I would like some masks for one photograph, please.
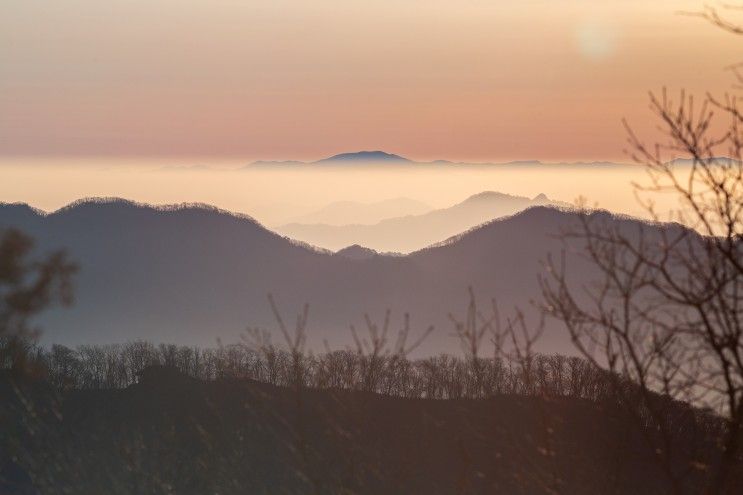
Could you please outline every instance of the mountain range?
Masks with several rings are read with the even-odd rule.
[[[277,232],[308,243],[334,251],[356,243],[368,248],[384,252],[410,252],[446,239],[485,222],[517,212],[533,206],[543,206],[568,207],[568,204],[551,200],[544,194],[540,194],[533,198],[529,198],[488,191],[471,196],[464,201],[447,208],[439,209],[415,215],[406,215],[385,219],[372,225],[364,224],[362,220],[350,225],[339,225],[303,223],[292,223],[276,227]]]
[[[495,296],[504,315],[518,305],[533,319],[535,309],[528,303],[539,295],[538,274],[543,272],[542,259],[566,248],[557,233],[578,223],[580,213],[541,205],[486,224],[436,246],[402,256],[371,255],[358,248],[338,255],[287,239],[267,229],[249,217],[201,205],[154,207],[121,200],[83,200],[47,215],[24,204],[0,204],[0,228],[16,227],[35,237],[39,254],[64,247],[81,268],[75,280],[76,300],[74,307],[49,310],[37,320],[43,330],[43,342],[101,344],[139,339],[193,345],[212,345],[218,340],[235,343],[249,326],[273,330],[275,342],[281,343],[266,295],[272,292],[285,319],[291,322],[304,303],[309,303],[308,346],[322,350],[324,343],[340,349],[352,343],[349,324],[364,328],[364,313],[380,323],[386,309],[392,310],[392,330],[398,328],[406,311],[410,313],[414,333],[434,324],[436,329],[418,351],[422,353],[459,352],[459,345],[453,337],[449,314],[461,315],[467,307],[467,289],[470,285],[483,303]],[[555,323],[550,323],[543,341],[546,351],[566,353],[571,349],[569,340]],[[592,275],[574,248],[566,250],[566,260],[576,283],[585,284]],[[607,212],[594,212],[595,218],[635,229],[640,221],[615,217]]]
[[[382,151],[360,151],[358,152],[342,153],[314,162],[321,164],[349,162],[372,163],[413,163],[413,161],[398,155],[389,153]]]
[[[246,168],[259,167],[318,165],[434,165],[457,165],[480,166],[494,165],[513,166],[532,166],[555,165],[582,166],[620,166],[624,164],[603,161],[593,162],[581,162],[571,163],[567,162],[553,163],[544,163],[538,160],[523,160],[493,163],[483,162],[472,162],[452,161],[440,159],[429,161],[416,161],[393,153],[377,150],[375,151],[362,151],[341,153],[314,161],[284,160],[258,160],[249,164]]]
[[[312,162],[307,162],[292,160],[261,160],[253,162],[249,166],[298,165],[306,165],[310,164],[321,165],[380,164],[410,164],[417,163],[402,156],[382,151],[359,151],[353,152],[341,153]]]

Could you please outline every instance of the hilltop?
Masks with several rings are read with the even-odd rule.
[[[380,163],[389,162],[398,164],[401,163],[414,163],[413,161],[398,155],[389,153],[382,151],[357,151],[359,152],[341,153],[315,162],[313,163],[323,164],[344,162],[371,163]]]

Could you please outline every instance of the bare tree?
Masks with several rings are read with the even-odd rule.
[[[385,371],[399,366],[433,331],[434,327],[430,326],[412,342],[408,342],[410,335],[410,315],[405,313],[403,326],[398,332],[394,342],[390,342],[389,328],[390,328],[391,311],[387,309],[381,328],[367,314],[363,315],[367,331],[367,337],[360,336],[354,325],[349,325],[356,348],[356,355],[360,368],[361,390],[371,392],[380,391],[379,386],[383,376],[391,377]],[[385,387],[388,391],[393,385],[392,380],[388,379]]]
[[[630,226],[604,214],[584,210],[578,227],[563,234],[567,245],[582,252],[599,275],[593,284],[577,289],[564,258],[547,260],[548,274],[541,280],[545,312],[565,324],[579,352],[597,367],[610,369],[615,396],[634,417],[664,471],[674,493],[686,493],[685,482],[690,471],[704,472],[705,486],[700,489],[705,494],[725,493],[732,475],[741,476],[741,444],[743,433],[743,172],[741,127],[743,116],[736,96],[728,94],[719,99],[708,93],[700,104],[683,92],[675,102],[664,89],[660,95],[650,94],[650,105],[664,132],[664,141],[648,145],[626,124],[630,157],[647,168],[649,183],[636,185],[639,200],[656,220],[661,220],[651,193],[674,193],[680,202],[672,218],[680,224]],[[685,466],[677,466],[672,433],[685,418],[670,416],[666,400],[682,401],[709,409],[725,418],[725,428],[718,433],[720,450]],[[715,8],[708,8],[699,15],[734,34],[743,34],[741,29],[723,19]],[[719,126],[718,112],[727,121]]]

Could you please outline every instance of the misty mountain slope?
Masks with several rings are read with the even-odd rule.
[[[278,232],[293,238],[332,250],[336,250],[352,244],[358,244],[381,252],[410,252],[424,247],[496,218],[512,214],[530,207],[539,205],[568,206],[564,203],[553,201],[541,194],[532,199],[487,191],[472,196],[454,206],[417,215],[401,216],[387,219],[373,225],[361,225],[361,221],[341,226],[322,224],[292,223],[277,228]]]
[[[353,201],[339,201],[331,203],[318,210],[298,218],[292,223],[317,223],[333,225],[345,225],[350,223],[359,224],[373,224],[388,218],[403,215],[417,215],[429,212],[433,209],[424,203],[413,199],[401,197],[370,203],[364,203]]]
[[[309,345],[321,350],[324,338],[336,348],[352,344],[349,323],[364,331],[364,312],[380,323],[386,309],[393,310],[392,332],[398,329],[405,311],[411,314],[414,333],[433,323],[437,329],[420,349],[420,353],[459,352],[459,345],[453,337],[449,313],[462,315],[467,303],[467,286],[472,286],[483,303],[496,296],[504,315],[517,305],[533,316],[529,301],[539,295],[537,276],[542,270],[540,262],[549,252],[559,252],[564,244],[554,235],[578,222],[578,213],[537,206],[508,218],[494,221],[441,245],[403,256],[371,256],[358,259],[317,251],[276,235],[250,219],[203,207],[160,209],[121,201],[81,202],[46,216],[16,205],[0,205],[0,227],[16,226],[37,238],[39,251],[65,247],[82,268],[76,280],[76,303],[72,308],[47,311],[38,321],[44,329],[43,341],[71,344],[124,342],[134,339],[214,346],[217,337],[228,343],[237,341],[249,325],[273,330],[275,342],[282,342],[266,299],[268,291],[274,294],[286,321],[291,324],[304,303],[310,304]],[[542,350],[568,352],[571,347],[566,335],[552,327],[546,330]],[[567,258],[579,284],[592,278],[581,258],[569,250]],[[613,217],[603,212],[607,220],[639,225],[637,221]]]
[[[46,340],[78,343],[124,341],[134,338],[169,339],[194,343],[214,343],[219,336],[235,341],[249,324],[273,325],[265,294],[273,292],[286,311],[288,320],[315,293],[341,294],[330,299],[332,307],[343,304],[348,285],[372,278],[376,268],[299,245],[267,230],[251,219],[200,206],[164,210],[116,200],[80,202],[48,215],[43,215],[21,205],[0,205],[0,228],[17,227],[33,236],[41,253],[64,247],[81,268],[76,285],[76,303],[72,308],[51,311],[42,320]],[[395,279],[377,281],[354,295],[364,300],[374,300],[405,278],[416,279],[404,269],[393,269]]]

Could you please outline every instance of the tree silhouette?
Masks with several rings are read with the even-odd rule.
[[[690,228],[671,223],[653,231],[641,225],[631,229],[584,209],[579,226],[563,234],[567,243],[579,247],[600,275],[594,283],[581,289],[574,287],[565,258],[547,260],[548,273],[542,280],[545,312],[563,322],[580,353],[596,367],[610,370],[615,394],[620,403],[633,415],[676,492],[686,493],[685,482],[691,469],[706,473],[703,494],[724,494],[732,475],[739,476],[743,425],[743,160],[743,136],[741,129],[743,114],[735,95],[727,94],[721,99],[707,93],[700,104],[683,92],[675,102],[664,89],[660,95],[650,94],[650,105],[664,132],[664,141],[648,145],[626,124],[630,157],[647,168],[649,183],[636,185],[641,203],[656,220],[662,219],[654,206],[652,193],[674,193],[681,204],[671,218]],[[719,434],[720,453],[714,463],[693,462],[688,466],[677,466],[673,433],[680,419],[671,415],[667,401],[658,398],[657,391],[670,400],[684,401],[722,415],[726,425]],[[730,32],[743,33],[721,17],[717,10],[709,8],[699,15]],[[728,121],[721,131],[717,131],[718,112]],[[629,387],[619,377],[629,380],[635,386]]]
[[[76,266],[69,262],[64,252],[60,251],[52,254],[42,260],[29,259],[33,248],[33,240],[19,231],[13,229],[5,231],[0,238],[0,336],[23,336],[34,330],[29,327],[29,319],[52,303],[72,304],[72,293],[71,276],[76,272]]]

